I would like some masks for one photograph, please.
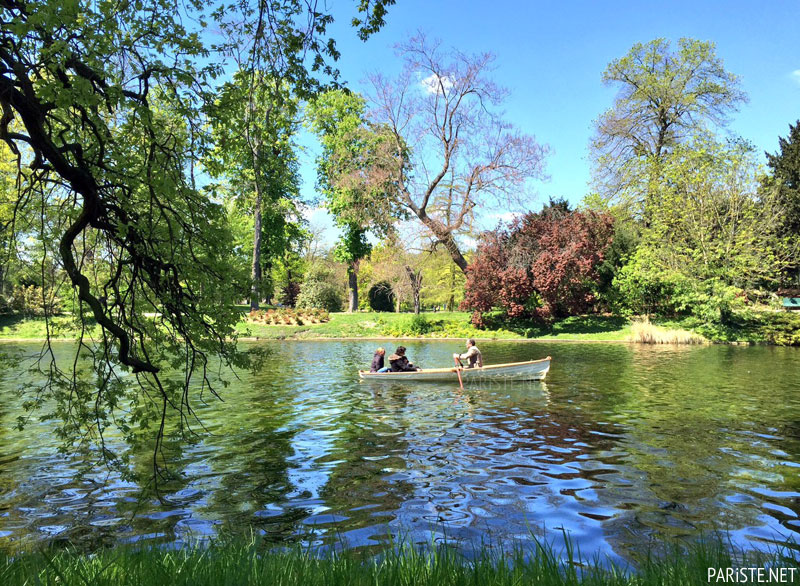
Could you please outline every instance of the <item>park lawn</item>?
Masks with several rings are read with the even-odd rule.
[[[625,318],[590,315],[572,317],[555,324],[550,328],[528,324],[504,324],[493,329],[477,329],[470,323],[470,312],[424,312],[417,318],[408,313],[385,313],[363,312],[354,314],[342,313],[333,313],[329,322],[296,326],[278,326],[248,323],[243,321],[237,328],[242,336],[263,339],[359,338],[403,338],[458,339],[470,337],[482,339],[536,339],[559,340],[624,341],[630,332],[630,321]]]
[[[0,339],[35,340],[43,340],[47,338],[48,328],[47,321],[42,317],[11,315],[0,315]],[[50,333],[50,339],[59,339],[70,340],[75,339],[79,332],[79,325],[76,318],[70,315],[51,317],[49,325]],[[92,318],[87,321],[86,336],[101,337],[101,329]]]
[[[410,313],[332,313],[329,321],[324,323],[297,325],[266,325],[244,321],[249,308],[242,306],[242,320],[236,327],[241,338],[274,339],[401,338],[450,339],[474,338],[488,340],[539,340],[617,342],[630,341],[632,321],[625,317],[606,315],[587,315],[570,317],[548,326],[518,321],[499,321],[487,329],[477,329],[470,323],[470,312],[426,312],[417,317]],[[800,345],[800,314],[761,311],[738,314],[731,324],[723,325],[706,324],[694,318],[672,319],[654,318],[651,323],[664,328],[690,331],[700,334],[710,341],[728,343],[734,342],[785,345]],[[48,336],[44,318],[0,315],[0,340],[43,340]],[[57,316],[50,319],[51,339],[76,339],[78,324],[72,316]],[[98,338],[101,332],[95,321],[90,319],[86,334]]]

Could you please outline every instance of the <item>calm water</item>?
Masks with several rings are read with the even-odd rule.
[[[480,344],[488,364],[552,356],[554,361],[546,383],[470,385],[462,392],[456,384],[360,383],[355,370],[370,363],[376,342],[270,342],[271,359],[258,374],[246,374],[224,392],[225,404],[213,401],[197,410],[210,433],[195,443],[168,441],[166,448],[175,478],[164,487],[169,502],[159,502],[148,487],[132,484],[102,470],[79,481],[74,478],[82,459],[58,455],[52,423],[33,423],[22,433],[15,428],[22,401],[12,392],[21,373],[5,373],[0,386],[0,548],[12,550],[35,541],[70,541],[91,546],[132,541],[175,542],[227,532],[258,531],[278,543],[337,543],[356,548],[379,545],[396,535],[428,544],[433,538],[502,545],[536,536],[558,541],[565,530],[585,553],[627,558],[656,540],[689,538],[717,529],[729,530],[734,544],[755,549],[798,538],[800,520],[800,350],[763,347],[651,347],[593,344]],[[458,342],[407,343],[409,357],[423,366],[447,366]],[[132,466],[147,475],[152,453],[144,447],[132,454]]]

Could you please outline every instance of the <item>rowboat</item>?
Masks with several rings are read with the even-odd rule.
[[[427,369],[419,371],[374,373],[366,371],[359,371],[359,377],[364,380],[397,381],[457,381],[459,370],[463,380],[495,380],[518,381],[543,380],[549,371],[551,358],[550,356],[543,359],[521,362],[490,365],[482,367],[456,369],[456,367]]]

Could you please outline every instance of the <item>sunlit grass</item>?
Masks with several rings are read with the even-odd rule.
[[[48,324],[44,317],[33,317],[10,315],[1,315],[0,320],[0,339],[38,340],[45,339],[48,333]],[[76,318],[68,315],[50,317],[49,329],[50,339],[74,339],[80,330]],[[93,319],[87,320],[86,335],[101,335],[100,328]]]
[[[654,323],[632,322],[626,317],[607,315],[584,315],[565,318],[548,325],[517,320],[499,320],[493,328],[477,329],[471,324],[469,312],[426,312],[421,315],[430,325],[422,335],[413,326],[414,315],[410,313],[390,313],[361,312],[353,314],[332,313],[330,321],[324,323],[295,325],[271,325],[242,321],[236,326],[240,337],[264,339],[387,338],[406,338],[461,339],[471,337],[482,339],[515,340],[595,341],[599,342],[622,341],[673,344],[692,344],[714,342],[743,342],[788,345],[800,345],[800,315],[770,312],[737,315],[733,323],[726,325],[708,324],[691,317],[676,319],[655,318]],[[46,336],[45,320],[40,317],[0,316],[0,339],[43,340]],[[51,319],[51,339],[75,339],[78,323],[70,316],[58,316]],[[99,327],[92,321],[88,330],[95,336],[100,334]],[[248,306],[237,306],[245,317],[249,311]]]
[[[570,545],[562,553],[540,543],[526,550],[518,548],[509,551],[482,549],[467,557],[455,549],[445,547],[423,551],[409,547],[388,549],[376,555],[353,552],[316,554],[306,550],[275,551],[258,542],[218,543],[206,547],[190,546],[179,549],[128,546],[102,550],[93,554],[85,554],[70,550],[43,550],[10,557],[0,555],[0,583],[5,586],[42,585],[144,586],[259,585],[304,586],[371,585],[457,586],[476,585],[679,585],[708,584],[708,568],[753,567],[798,567],[797,561],[780,549],[757,558],[731,552],[718,539],[680,549],[675,548],[662,555],[645,555],[633,565],[623,566],[600,558],[584,559]]]

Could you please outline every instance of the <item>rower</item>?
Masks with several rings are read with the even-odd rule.
[[[475,340],[471,338],[467,340],[466,345],[467,351],[463,354],[454,353],[453,357],[460,362],[462,360],[468,360],[467,368],[474,368],[476,365],[481,368],[483,367],[482,355],[481,351],[477,348]]]

